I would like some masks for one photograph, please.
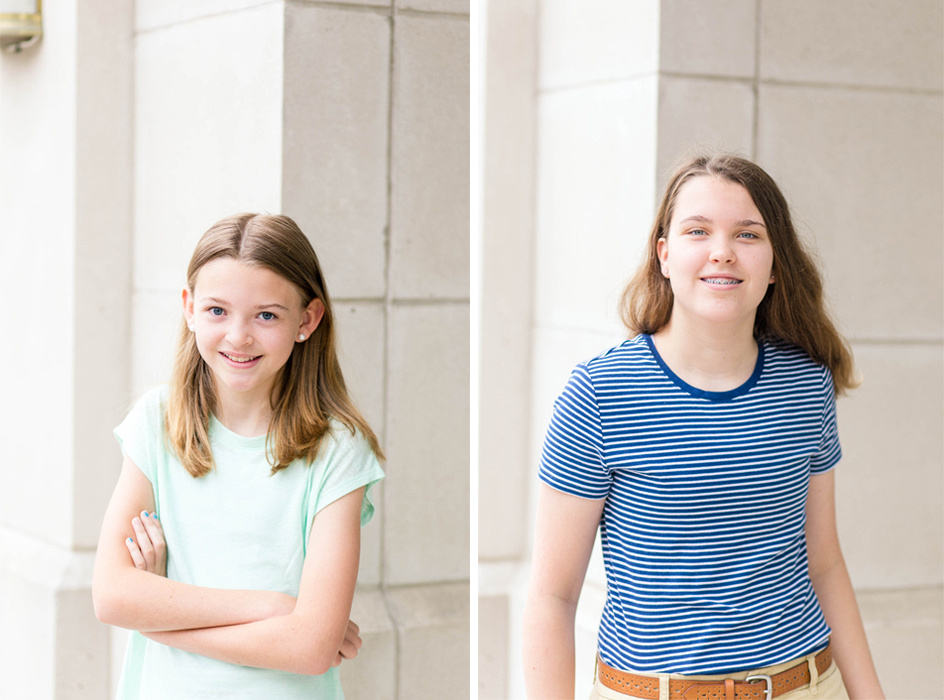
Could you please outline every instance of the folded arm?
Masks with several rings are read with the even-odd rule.
[[[120,476],[105,516],[99,540],[93,577],[93,602],[97,618],[104,623],[139,631],[174,630],[212,627],[244,623],[290,613],[294,607],[295,599],[285,594],[270,591],[228,590],[199,587],[172,580],[136,567],[127,543],[129,538],[141,541],[131,522],[143,511],[151,512],[155,509],[151,484],[130,458],[125,457]]]
[[[148,637],[163,644],[231,663],[308,674],[320,674],[355,654],[360,643],[355,625],[352,631],[348,623],[357,575],[360,543],[360,513],[364,487],[344,496],[321,510],[313,522],[296,605],[291,613],[245,624],[203,629],[147,633]]]

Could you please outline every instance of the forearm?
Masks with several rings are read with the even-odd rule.
[[[290,612],[295,604],[292,596],[270,591],[237,590],[219,589],[194,586],[136,569],[128,568],[114,574],[106,580],[96,581],[93,587],[93,596],[96,614],[99,620],[107,624],[143,632],[204,628],[247,623]]]
[[[832,628],[831,647],[834,658],[843,676],[844,683],[851,699],[880,699],[885,697],[880,684],[870,652],[866,635],[848,572],[841,556],[834,564],[824,571],[810,576],[828,625]]]
[[[575,652],[574,629],[576,604],[551,595],[530,595],[525,611],[523,650],[526,689],[528,697],[540,700],[554,700],[574,697],[575,681]]]
[[[337,663],[345,629],[329,629],[312,623],[295,614],[289,614],[246,624],[179,631],[149,632],[145,636],[159,643],[233,664],[286,671],[310,675],[317,675],[325,672]]]

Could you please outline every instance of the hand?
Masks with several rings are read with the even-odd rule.
[[[161,576],[166,577],[166,546],[161,525],[156,515],[143,511],[140,516],[132,519],[132,526],[135,532],[135,538],[128,538],[125,542],[136,568]]]
[[[351,620],[349,620],[345,634],[344,640],[332,666],[337,666],[345,659],[353,659],[357,654],[363,642],[359,634],[359,627]]]

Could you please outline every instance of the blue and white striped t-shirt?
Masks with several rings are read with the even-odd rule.
[[[757,668],[786,661],[824,647],[830,633],[809,579],[804,529],[809,476],[830,470],[840,459],[831,373],[796,347],[777,342],[762,342],[754,373],[745,384],[729,392],[704,392],[685,383],[666,366],[648,335],[640,335],[577,367],[557,402],[544,445],[539,478],[555,489],[584,498],[606,498],[600,527],[607,580],[607,597],[597,642],[602,661],[618,669],[657,673],[709,674]]]

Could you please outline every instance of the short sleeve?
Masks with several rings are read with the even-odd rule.
[[[841,448],[838,433],[835,400],[835,392],[831,374],[828,369],[824,369],[824,376],[822,388],[823,406],[821,437],[818,451],[810,457],[810,474],[819,474],[824,473],[835,467],[841,458]]]
[[[119,443],[123,455],[128,456],[152,483],[154,483],[163,433],[164,406],[166,391],[166,387],[158,387],[149,391],[140,398],[119,426],[114,429],[114,434]]]
[[[367,440],[358,432],[353,434],[345,426],[335,423],[317,459],[309,466],[309,488],[306,529],[309,529],[314,517],[320,510],[341,497],[361,487],[366,487],[361,508],[361,525],[366,525],[371,519],[375,510],[371,492],[372,487],[385,477],[378,460]]]
[[[555,403],[552,418],[545,437],[539,474],[539,478],[545,483],[555,489],[575,496],[592,499],[605,498],[609,493],[612,477],[605,463],[600,412],[591,376],[585,365],[578,365],[572,373],[564,390]]]

